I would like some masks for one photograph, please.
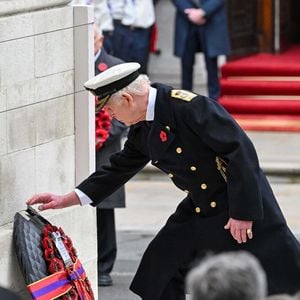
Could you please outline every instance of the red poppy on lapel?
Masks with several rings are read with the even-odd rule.
[[[166,142],[167,140],[167,135],[165,131],[164,133],[163,129],[160,133],[160,138],[162,142]]]
[[[101,73],[102,72],[108,69],[108,68],[107,64],[103,63],[99,63],[98,65],[98,69]]]

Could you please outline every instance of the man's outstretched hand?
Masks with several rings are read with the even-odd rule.
[[[28,200],[26,202],[27,205],[42,204],[38,206],[38,210],[57,209],[68,207],[74,205],[80,205],[80,201],[78,195],[73,191],[65,195],[56,195],[49,193],[43,193],[37,194],[33,196]]]
[[[253,225],[253,221],[247,221],[230,218],[224,228],[227,230],[230,230],[230,232],[234,239],[239,243],[246,243],[248,239],[252,239],[253,237],[252,227]]]

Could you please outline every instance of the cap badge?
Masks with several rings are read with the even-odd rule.
[[[160,134],[160,138],[162,142],[166,142],[167,140],[167,135],[165,131],[161,130]]]

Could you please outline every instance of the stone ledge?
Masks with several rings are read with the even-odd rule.
[[[46,0],[40,1],[42,0],[0,0],[0,17],[3,16],[10,15],[27,12],[42,9],[49,8],[61,5],[67,4],[72,1],[70,0]]]

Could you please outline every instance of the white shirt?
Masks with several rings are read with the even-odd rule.
[[[151,0],[127,0],[126,2],[125,0],[124,10],[122,20],[122,24],[125,25],[133,26],[137,27],[148,28],[152,26],[154,24],[155,20],[155,15],[153,1]]]
[[[125,1],[127,0],[107,0],[110,13],[113,19],[117,20],[121,20],[123,16]]]
[[[96,62],[99,57],[101,53],[101,47],[95,55],[94,58],[94,62]]]
[[[157,93],[157,89],[152,87],[150,87],[148,99],[148,103],[146,113],[146,121],[152,121],[154,120],[155,106]]]
[[[148,101],[146,113],[146,121],[152,121],[154,120],[155,106],[157,93],[157,89],[152,87],[150,87],[148,99]],[[81,205],[85,205],[93,203],[92,202],[92,200],[84,193],[80,190],[78,189],[76,189],[74,190],[78,197],[79,197]]]
[[[113,26],[113,22],[111,12],[109,6],[108,0],[94,0],[94,12],[95,22],[102,31],[113,31],[114,27]]]

